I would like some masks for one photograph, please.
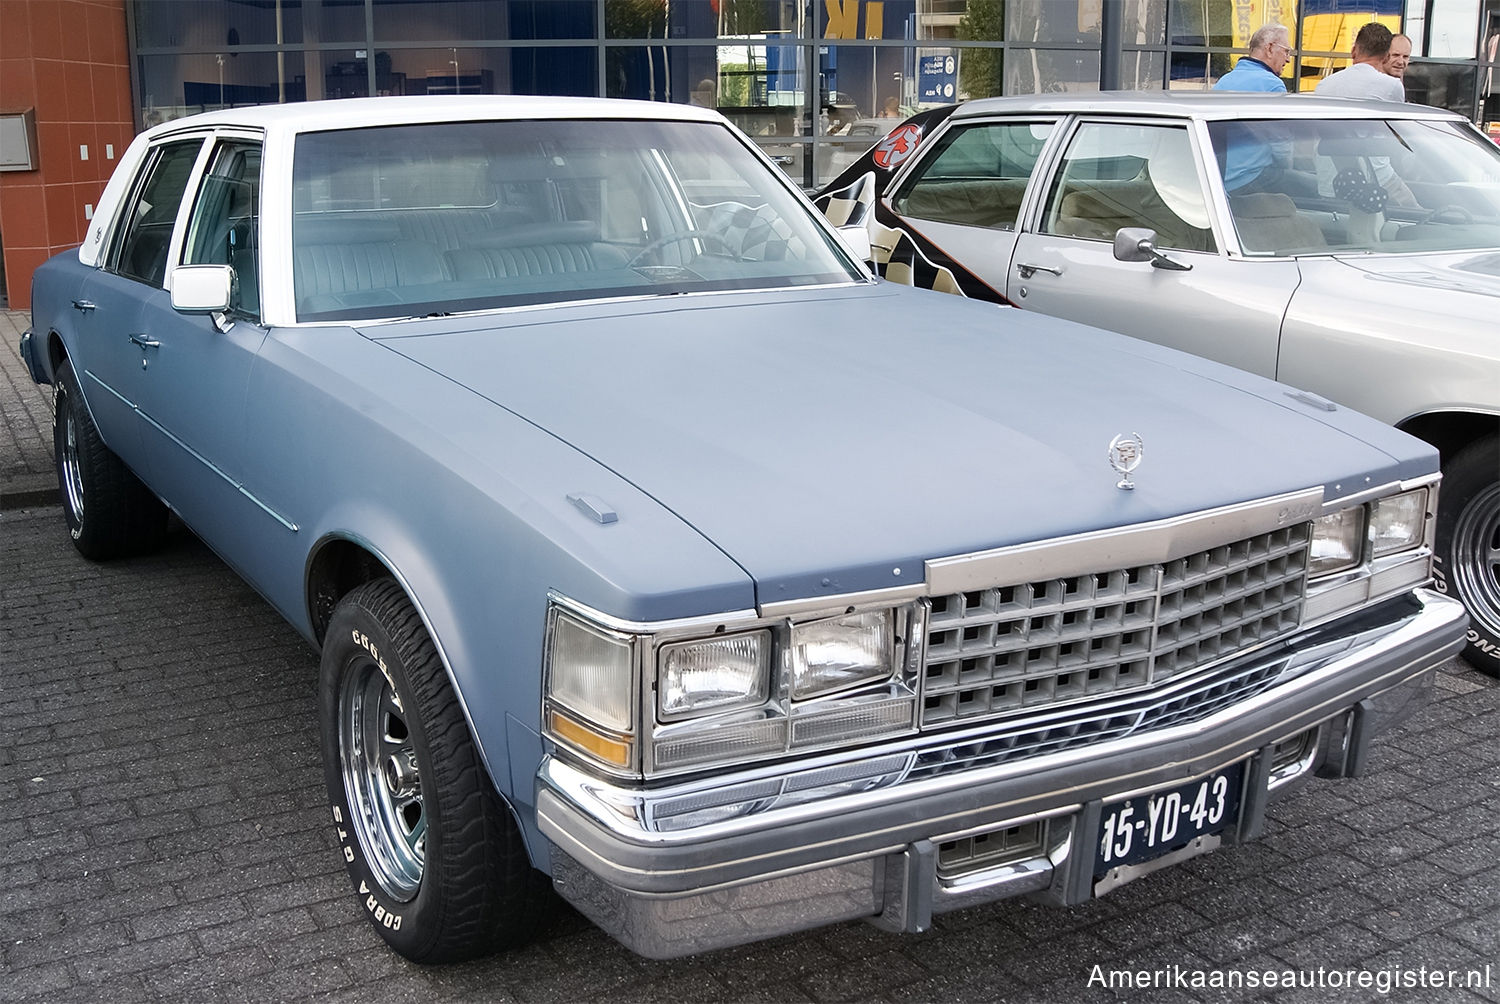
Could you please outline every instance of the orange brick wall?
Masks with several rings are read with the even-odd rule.
[[[134,135],[125,0],[0,0],[0,111],[13,112],[35,107],[39,155],[37,171],[0,173],[0,241],[3,245],[6,285],[11,309],[29,309],[31,273],[45,258],[82,242],[89,217],[112,171]]]

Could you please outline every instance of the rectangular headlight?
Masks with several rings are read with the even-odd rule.
[[[893,643],[891,610],[876,610],[795,625],[791,629],[791,654],[792,698],[800,700],[888,678],[893,672]]]
[[[663,646],[659,666],[659,709],[663,720],[673,720],[710,712],[719,712],[756,706],[768,700],[770,671],[770,634],[767,630]]]
[[[633,654],[630,636],[611,632],[580,620],[565,612],[555,610],[552,630],[549,669],[548,696],[590,722],[621,733],[631,732],[633,723]]]
[[[1373,558],[1417,547],[1424,539],[1428,491],[1424,488],[1377,500],[1372,504],[1369,530]]]
[[[1365,536],[1365,507],[1355,506],[1314,519],[1309,568],[1309,576],[1315,577],[1341,571],[1358,565],[1362,557],[1361,551]]]

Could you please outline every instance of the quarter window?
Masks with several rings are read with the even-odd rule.
[[[940,138],[934,154],[905,182],[892,203],[899,214],[914,218],[1008,230],[1015,229],[1024,192],[1053,125],[1049,122],[982,124],[953,129]]]
[[[192,169],[202,145],[201,139],[164,145],[154,151],[130,206],[114,259],[114,269],[122,275],[159,287],[163,285],[173,229]]]
[[[1062,236],[1111,241],[1121,227],[1141,227],[1155,230],[1159,247],[1195,251],[1216,250],[1208,211],[1187,131],[1182,127],[1115,123],[1084,123],[1072,139],[1048,197],[1041,232]]]

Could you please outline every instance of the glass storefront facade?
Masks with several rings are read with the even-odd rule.
[[[1500,117],[1500,0],[1017,0],[137,0],[129,4],[133,67],[141,126],[226,106],[373,95],[478,93],[606,96],[701,104],[720,109],[804,186],[825,182],[884,131],[887,119],[932,106],[978,97],[1098,89],[1107,34],[1101,27],[1107,3],[1122,25],[1118,55],[1120,87],[1205,89],[1230,68],[1255,29],[1270,20],[1287,24],[1298,51],[1284,72],[1290,90],[1311,90],[1321,77],[1345,64],[1354,31],[1373,17],[1412,36],[1414,56],[1405,81],[1410,100],[1448,107],[1485,124]]]

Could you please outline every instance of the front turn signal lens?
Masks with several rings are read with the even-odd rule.
[[[611,736],[554,708],[548,716],[551,735],[576,747],[603,762],[617,767],[630,767],[632,760],[632,744],[616,736]]]

